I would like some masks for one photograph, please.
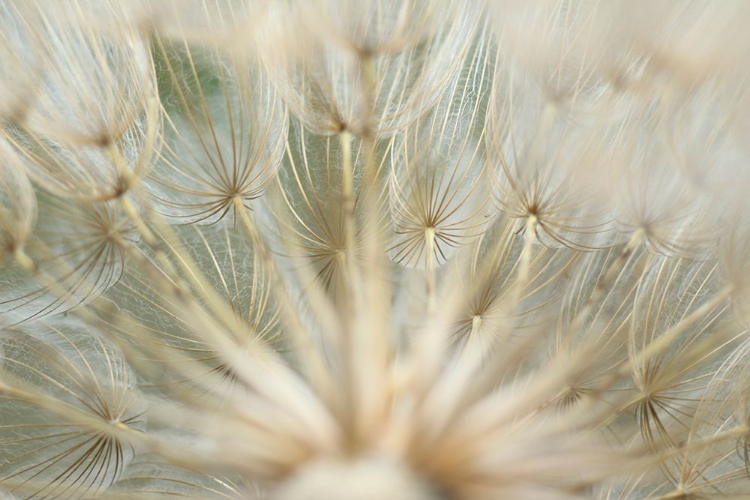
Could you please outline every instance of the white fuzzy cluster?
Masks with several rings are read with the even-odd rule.
[[[750,198],[748,5],[744,0],[655,2],[644,0],[0,0],[0,499],[75,499],[472,500],[746,498],[750,493]]]

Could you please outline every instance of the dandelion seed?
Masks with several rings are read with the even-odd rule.
[[[167,126],[161,158],[146,184],[156,200],[161,211],[179,223],[199,222],[212,223],[234,210],[233,199],[239,199],[247,206],[262,194],[274,177],[280,163],[287,126],[286,110],[265,76],[253,73],[260,73],[250,61],[236,54],[201,53],[187,46],[170,46],[168,41],[160,40],[156,44],[167,82],[164,97]]]
[[[360,136],[389,133],[404,127],[425,111],[436,101],[450,77],[458,71],[479,23],[471,6],[461,3],[448,7],[433,1],[403,3],[377,0],[354,6],[337,0],[309,5],[305,2],[292,2],[288,7],[271,9],[267,28],[260,34],[269,72],[289,106],[313,132],[328,134],[346,130]]]
[[[14,323],[63,312],[89,302],[117,281],[122,273],[125,256],[121,244],[127,241],[132,242],[139,237],[114,203],[92,205],[73,202],[40,192],[37,203],[39,212],[32,238],[28,241],[22,252],[16,252],[14,265],[5,266],[0,274],[3,283],[0,304],[4,321]]]
[[[156,138],[157,123],[154,74],[147,45],[133,26],[123,25],[117,31],[103,32],[93,25],[95,21],[87,5],[71,0],[46,11],[41,4],[32,1],[24,11],[25,17],[7,20],[15,25],[36,27],[38,61],[31,70],[39,73],[41,82],[33,95],[28,97],[22,120],[18,120],[4,131],[25,159],[29,175],[44,188],[62,195],[91,200],[101,200],[118,197],[128,190],[133,179],[143,175],[148,169]],[[109,8],[116,11],[115,4],[108,4]],[[32,50],[24,45],[21,50]]]
[[[134,375],[115,350],[89,328],[75,322],[57,319],[52,322],[36,325],[32,330],[6,331],[3,335],[4,352],[2,372],[3,387],[13,383],[14,390],[4,390],[3,423],[0,439],[3,445],[2,480],[11,490],[33,498],[61,497],[80,498],[104,489],[115,481],[133,457],[133,449],[104,430],[107,425],[121,425],[133,429],[143,430],[143,407],[136,388]],[[61,420],[54,410],[56,406],[73,413],[80,413],[101,422],[102,430],[96,431],[79,422]]]

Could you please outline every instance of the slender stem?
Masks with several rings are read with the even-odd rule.
[[[435,268],[435,230],[432,226],[425,229],[425,243],[426,265],[426,280],[427,306],[428,314],[434,313],[436,306],[436,291]]]
[[[459,417],[465,408],[467,392],[466,388],[476,373],[485,355],[485,351],[479,339],[479,331],[482,325],[482,318],[475,315],[472,319],[471,332],[453,368],[445,373],[435,384],[435,388],[424,402],[421,411],[431,416],[426,420],[430,422],[430,431],[433,437],[437,436],[452,424]]]
[[[538,220],[535,215],[531,215],[527,218],[527,222],[524,235],[524,244],[520,259],[517,284],[516,285],[516,293],[520,294],[522,290],[528,283],[530,272],[530,266],[532,251],[532,247],[534,239]]]
[[[329,372],[315,345],[299,320],[297,308],[288,294],[282,278],[274,261],[269,254],[268,250],[240,197],[235,197],[233,201],[243,226],[260,257],[264,267],[269,273],[271,280],[270,289],[279,303],[283,318],[289,325],[296,352],[300,353],[300,360],[303,370],[309,375],[309,380],[315,384],[321,395],[329,401],[333,398],[333,386]]]
[[[342,208],[344,215],[345,234],[346,266],[348,276],[346,279],[348,292],[354,292],[355,274],[355,237],[354,190],[354,175],[351,154],[351,133],[344,131],[339,134],[341,152],[342,184],[341,188],[342,192]]]
[[[519,310],[523,292],[528,284],[530,273],[531,263],[531,259],[533,251],[533,244],[536,234],[536,227],[538,220],[535,215],[529,215],[526,221],[523,242],[523,247],[520,255],[517,272],[517,279],[513,286],[511,306],[512,309],[511,314]]]
[[[356,275],[355,248],[354,181],[354,175],[351,154],[351,135],[348,131],[344,131],[339,134],[341,153],[342,183],[342,208],[344,216],[345,242],[345,283],[346,303],[343,313],[344,332],[341,338],[341,363],[343,372],[341,381],[344,399],[344,426],[350,445],[356,448],[356,413],[357,401],[354,362],[356,340],[353,338],[355,334],[354,323],[356,319],[357,295],[358,291],[356,285],[358,281]]]

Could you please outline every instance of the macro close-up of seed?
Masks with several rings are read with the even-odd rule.
[[[209,500],[750,500],[750,2],[737,0],[0,0],[0,500]]]

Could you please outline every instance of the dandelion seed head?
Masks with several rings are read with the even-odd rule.
[[[0,6],[0,494],[17,499],[253,499],[556,500],[643,500],[743,498],[750,493],[750,367],[746,141],[748,11],[741,3],[679,2],[656,6],[639,1],[556,0],[518,1],[169,0],[164,2],[7,1]]]

